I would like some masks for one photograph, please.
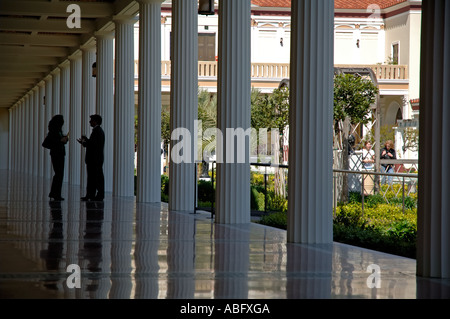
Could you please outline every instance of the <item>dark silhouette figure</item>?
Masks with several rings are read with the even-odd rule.
[[[68,135],[64,136],[62,132],[62,127],[64,123],[64,119],[62,115],[55,115],[50,121],[48,127],[48,133],[43,145],[43,146],[51,150],[50,151],[52,165],[54,172],[54,176],[52,181],[51,190],[49,194],[49,198],[59,201],[64,200],[61,195],[61,192],[64,174],[65,153],[65,145],[68,141]]]
[[[104,177],[103,170],[105,137],[104,132],[100,125],[102,124],[102,117],[96,114],[90,116],[90,124],[93,129],[89,139],[84,135],[79,139],[76,140],[86,148],[85,160],[87,171],[87,183],[86,196],[81,198],[81,200],[86,201],[92,200],[93,201],[103,201],[104,197]]]

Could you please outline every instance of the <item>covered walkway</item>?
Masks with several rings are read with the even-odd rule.
[[[416,278],[416,261],[405,258],[337,243],[320,245],[294,244],[287,243],[285,231],[256,224],[228,225],[214,223],[210,213],[169,212],[166,204],[150,204],[138,203],[132,198],[107,196],[103,203],[80,202],[80,188],[64,184],[65,202],[49,202],[47,196],[51,180],[2,170],[0,174],[0,256],[9,256],[0,260],[0,298],[42,299],[265,299],[270,303],[270,299],[391,299],[450,298],[450,281]],[[369,265],[379,265],[380,288],[370,288],[367,283],[371,274],[368,270]],[[80,266],[79,289],[76,285],[70,265]]]

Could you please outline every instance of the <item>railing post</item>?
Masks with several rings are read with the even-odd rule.
[[[362,219],[364,216],[364,207],[365,195],[364,190],[365,192],[364,184],[365,176],[363,172],[361,176],[362,180],[361,186],[362,188],[362,192],[361,190],[362,198]]]
[[[336,216],[337,201],[337,197],[336,193],[337,191],[336,178],[337,178],[334,172],[333,175],[333,199],[333,207],[334,205],[333,217],[335,220]]]
[[[264,211],[266,214],[267,208],[267,168],[265,165],[264,170],[265,170],[264,177],[264,184],[265,194],[264,207]]]
[[[213,218],[214,214],[215,196],[214,179],[214,164],[215,162],[213,160],[212,165],[212,174],[211,178],[212,184],[212,189],[213,191],[211,203],[211,219]]]
[[[405,213],[405,178],[403,175],[402,180],[402,200],[403,216]]]

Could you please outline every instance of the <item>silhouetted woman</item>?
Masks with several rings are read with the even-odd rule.
[[[52,181],[51,190],[49,194],[49,198],[59,201],[64,200],[61,195],[61,192],[64,174],[65,152],[65,145],[68,141],[68,136],[64,136],[62,132],[62,127],[64,123],[64,119],[62,115],[55,115],[50,121],[48,127],[48,135],[50,152],[53,170],[54,170],[54,176]]]

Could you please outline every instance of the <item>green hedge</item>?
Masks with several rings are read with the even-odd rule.
[[[415,209],[406,209],[404,215],[401,207],[394,205],[380,204],[370,207],[365,207],[363,215],[361,203],[352,203],[345,205],[338,205],[333,223],[333,231],[334,241],[384,252],[411,258],[416,258],[417,213]],[[283,211],[261,217],[260,223],[266,225],[283,229],[287,229],[287,214]]]

